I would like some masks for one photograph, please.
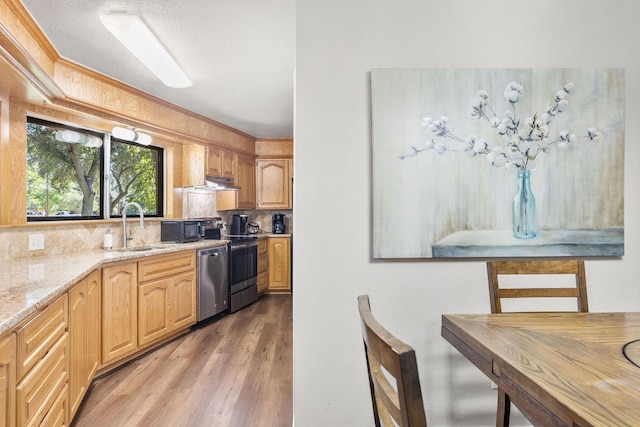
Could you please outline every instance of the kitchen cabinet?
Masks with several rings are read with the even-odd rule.
[[[256,204],[255,166],[255,161],[253,157],[241,155],[237,155],[237,179],[233,182],[241,188],[237,191],[217,191],[216,207],[218,211],[245,209],[254,209]]]
[[[256,159],[256,209],[292,209],[292,159]]]
[[[207,149],[207,174],[217,176],[227,177],[235,180],[236,179],[238,164],[238,156],[236,153],[213,146],[209,146]]]
[[[14,333],[0,339],[0,427],[10,427],[15,425],[15,413],[16,375],[16,341]]]
[[[181,329],[185,329],[195,323],[196,313],[196,267],[194,251],[186,251],[163,255],[146,257],[137,262],[126,262],[109,266],[103,268],[102,315],[103,340],[102,351],[102,364],[106,365],[134,352],[144,346],[157,342]]]
[[[191,251],[182,253],[152,257],[138,262],[139,281],[138,288],[138,331],[139,345],[142,346],[156,341],[176,331],[187,328],[196,322],[196,292],[195,253]]]
[[[291,241],[290,237],[268,237],[268,293],[287,293],[291,292]]]
[[[268,286],[268,238],[259,238],[257,242],[257,290],[258,294],[262,294],[267,290]]]
[[[69,386],[70,417],[72,418],[78,409],[100,363],[100,357],[101,351],[100,344],[101,324],[100,320],[101,286],[101,270],[95,270],[89,276],[78,283],[69,291],[69,345],[70,349]]]
[[[182,171],[182,187],[200,186],[204,184],[205,158],[205,146],[197,144],[184,144],[182,147],[183,152]]]
[[[102,269],[102,365],[107,364],[130,352],[136,350],[138,346],[137,337],[137,262],[124,262],[107,266]]]
[[[68,298],[66,293],[43,310],[16,331],[17,365],[16,408],[16,417],[17,425],[47,425],[53,421],[62,421],[62,424],[68,424],[68,404],[69,352],[68,313]]]

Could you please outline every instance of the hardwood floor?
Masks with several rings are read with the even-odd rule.
[[[247,308],[202,327],[94,381],[72,425],[76,427],[154,426],[189,427],[211,426],[237,427],[256,426],[291,427],[293,418],[292,389],[292,295],[267,295]]]

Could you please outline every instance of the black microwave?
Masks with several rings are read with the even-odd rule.
[[[161,241],[166,242],[176,242],[178,243],[191,242],[203,239],[205,232],[204,222],[200,220],[163,220],[161,223]]]

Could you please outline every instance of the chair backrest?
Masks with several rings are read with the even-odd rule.
[[[577,312],[588,312],[588,304],[584,260],[545,260],[543,261],[493,261],[487,262],[487,267],[491,308],[491,313],[503,313],[501,299],[506,298],[577,298]],[[499,282],[499,276],[504,275],[555,275],[558,274],[570,274],[575,276],[575,287],[555,287],[501,288]]]
[[[357,298],[361,321],[361,325],[369,378],[375,423],[376,426],[384,426],[423,427],[427,425],[423,403],[417,366],[415,352],[412,348],[392,335],[378,323],[371,313],[368,295],[362,295]]]

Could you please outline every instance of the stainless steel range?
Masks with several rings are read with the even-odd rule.
[[[231,236],[229,269],[230,277],[229,304],[230,313],[237,311],[256,301],[258,297],[257,292],[257,238],[248,236]]]

